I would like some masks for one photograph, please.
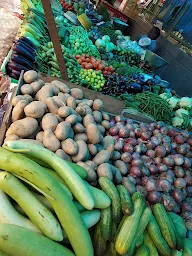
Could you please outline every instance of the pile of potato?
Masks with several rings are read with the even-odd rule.
[[[7,131],[5,141],[10,140],[30,140],[31,142],[39,144],[54,152],[65,160],[76,163],[84,168],[88,174],[87,180],[95,186],[97,182],[97,177],[105,176],[112,180],[119,185],[122,181],[122,175],[127,175],[127,168],[124,162],[120,160],[121,156],[119,152],[115,150],[114,145],[116,141],[112,136],[104,136],[111,127],[109,114],[103,111],[103,102],[99,99],[91,100],[85,99],[82,90],[75,88],[70,89],[67,85],[59,81],[55,80],[50,83],[45,83],[39,79],[36,72],[31,70],[24,74],[24,79],[25,83],[21,88],[22,95],[14,97],[12,103],[14,107],[12,113],[12,123],[10,127]]]

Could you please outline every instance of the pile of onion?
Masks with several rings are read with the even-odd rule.
[[[158,202],[162,203],[168,211],[172,211],[176,213],[182,213],[183,211],[192,213],[192,206],[189,202],[192,197],[192,136],[191,132],[179,130],[171,126],[167,126],[162,122],[148,124],[142,123],[137,123],[132,120],[126,119],[117,115],[111,122],[112,126],[107,134],[116,138],[115,150],[121,152],[121,160],[126,163],[128,171],[126,179],[128,178],[127,190],[133,191],[131,186],[135,186],[135,189],[144,195],[150,204],[154,204]]]

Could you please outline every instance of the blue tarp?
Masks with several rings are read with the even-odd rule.
[[[184,31],[182,33],[185,39],[191,43],[192,43],[192,0],[187,0],[189,1],[183,0],[167,0],[161,10],[160,14],[160,18],[165,25],[164,24],[164,29],[167,30],[173,25],[175,21],[183,11],[188,3],[189,5],[190,3],[190,8],[189,8],[181,19],[176,26],[174,30],[180,30]],[[182,6],[182,9],[179,8]]]

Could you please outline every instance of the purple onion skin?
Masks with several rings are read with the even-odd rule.
[[[137,166],[132,166],[130,169],[130,175],[134,177],[141,177],[142,175],[141,168]]]
[[[120,127],[119,130],[119,136],[122,138],[128,138],[129,136],[129,131],[127,127]]]
[[[173,210],[174,213],[179,214],[181,212],[181,208],[180,204],[176,203],[176,204]]]
[[[174,187],[180,189],[186,188],[187,183],[184,178],[177,178],[174,182]]]
[[[169,181],[165,179],[162,178],[158,180],[157,183],[157,190],[161,192],[169,192],[170,191],[172,187]]]
[[[168,167],[174,166],[175,162],[173,158],[172,160],[172,158],[167,156],[168,157],[164,157],[162,161],[165,165],[170,166]]]
[[[186,192],[188,196],[192,197],[192,186],[189,186],[186,188]]]
[[[150,192],[156,190],[156,181],[152,178],[150,176],[146,182],[145,187],[148,192]]]
[[[121,160],[126,163],[130,163],[132,160],[132,155],[130,153],[126,152],[124,152],[121,156]]]
[[[143,165],[143,161],[142,160],[138,158],[139,159],[134,159],[131,161],[131,165],[134,166],[142,166]]]
[[[157,167],[160,173],[165,172],[169,171],[168,170],[168,168],[165,164],[161,164],[161,163],[157,165]]]
[[[184,212],[188,212],[192,213],[192,204],[190,203],[183,202],[182,205],[182,211]]]
[[[137,192],[138,192],[144,196],[145,198],[147,196],[147,192],[145,188],[143,186],[139,185],[136,186]]]
[[[184,178],[187,183],[187,186],[191,186],[192,184],[192,176],[190,172],[191,171],[186,171],[186,174]]]
[[[164,143],[163,146],[165,147],[166,153],[166,154],[170,154],[172,150],[172,144],[170,143]]]
[[[175,188],[171,193],[171,195],[175,200],[177,203],[181,203],[185,198],[186,197],[185,193],[182,193],[184,192],[180,189]]]
[[[174,198],[169,195],[163,195],[162,197],[162,201],[161,201],[167,211],[173,211],[174,207],[175,209],[176,203],[175,201]]]
[[[156,145],[154,142],[150,141],[150,142],[146,144],[148,150],[153,149],[157,146]]]
[[[132,155],[132,158],[135,159],[139,159],[141,157],[139,153],[138,152],[134,152]]]
[[[184,144],[185,140],[185,138],[181,135],[179,134],[175,136],[174,141],[178,144]]]
[[[183,165],[185,169],[189,169],[192,165],[192,160],[186,157],[184,159],[184,164]]]
[[[149,167],[149,172],[150,170],[151,175],[155,175],[158,174],[158,169],[156,165],[151,164]]]
[[[178,154],[180,154],[185,155],[189,149],[187,147],[184,143],[183,145],[179,145],[176,149]]]
[[[149,169],[144,166],[142,166],[141,169],[142,175],[145,176],[150,176],[150,171],[148,170]]]
[[[146,153],[147,156],[153,158],[155,157],[155,151],[151,149],[152,150],[148,150]]]
[[[109,134],[112,136],[114,136],[118,134],[119,130],[119,128],[115,126],[111,127],[109,130]]]
[[[175,166],[174,169],[175,176],[178,178],[183,178],[185,174],[185,172],[183,168],[179,166]]]
[[[160,164],[162,162],[162,158],[158,157],[155,157],[154,160],[156,164]]]
[[[162,199],[161,193],[157,191],[150,191],[152,192],[148,192],[147,195],[147,200],[150,204],[154,204],[162,202],[161,201],[161,197]]]

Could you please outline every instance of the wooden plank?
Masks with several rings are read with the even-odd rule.
[[[67,80],[68,82],[68,77],[67,70],[63,56],[62,50],[60,45],[60,41],[59,37],[57,33],[56,26],[54,19],[54,16],[52,10],[50,1],[44,0],[42,0],[42,4],[44,9],[45,15],[47,22],[48,28],[55,52],[60,70],[62,79]]]

